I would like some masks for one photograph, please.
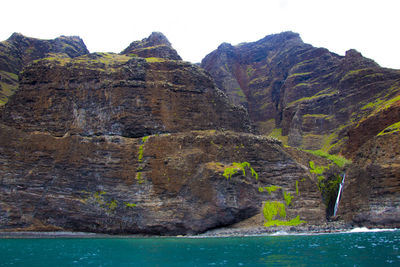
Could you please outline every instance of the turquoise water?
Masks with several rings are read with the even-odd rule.
[[[0,239],[0,266],[145,266],[400,266],[400,231],[391,231],[389,232],[373,232],[315,235],[295,235],[229,238],[203,238],[199,239],[179,238],[117,238],[99,239],[95,238],[77,239],[60,238],[56,239]]]

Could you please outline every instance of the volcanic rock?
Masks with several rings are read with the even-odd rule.
[[[196,233],[237,222],[259,213],[264,201],[270,200],[283,201],[282,191],[271,194],[259,191],[258,187],[274,185],[280,186],[294,197],[292,203],[286,210],[288,219],[299,216],[311,224],[319,224],[323,219],[323,207],[318,190],[308,177],[307,170],[289,158],[278,142],[263,137],[230,132],[198,131],[173,134],[153,135],[145,139],[136,139],[117,136],[101,136],[87,137],[72,135],[59,138],[46,133],[27,133],[2,125],[0,129],[1,141],[1,179],[0,209],[2,230],[62,230],[113,233],[134,233],[168,235],[175,234]],[[244,176],[241,172],[228,179],[223,176],[224,166],[247,160],[258,174],[256,179],[248,169]],[[298,187],[300,193],[296,196],[296,179],[304,178]]]
[[[400,152],[399,148],[400,140],[399,121],[367,141],[358,149],[355,157],[354,164],[348,173],[343,192],[343,196],[339,206],[339,215],[346,221],[355,225],[373,227],[400,227]]]
[[[212,80],[200,67],[181,61],[159,59],[155,62],[136,57],[103,53],[96,53],[74,58],[54,57],[36,61],[29,65],[21,74],[20,89],[11,99],[3,113],[3,122],[8,125],[26,131],[48,132],[53,135],[61,137],[68,133],[86,136],[101,135],[118,135],[126,137],[138,137],[160,133],[189,131],[190,130],[222,129],[246,132],[251,130],[247,114],[243,108],[230,104],[224,94],[216,88]]]
[[[353,49],[346,52],[345,57],[334,54],[323,48],[316,48],[303,42],[297,33],[289,32],[284,32],[279,34],[270,35],[256,42],[240,44],[236,46],[224,43],[203,59],[201,66],[207,70],[215,80],[218,87],[225,92],[232,102],[243,105],[247,110],[259,133],[275,135],[289,145],[307,149],[321,149],[335,153],[341,151],[346,143],[351,146],[347,136],[349,129],[354,128],[358,122],[376,112],[380,105],[390,105],[394,103],[400,92],[400,71],[382,68],[372,60],[365,58],[357,51]],[[384,124],[374,131],[381,132],[388,124]]]
[[[121,52],[123,54],[137,55],[137,56],[145,58],[151,58],[151,57],[168,59],[173,60],[182,60],[181,58],[168,40],[162,33],[158,32],[153,32],[150,36],[140,41],[135,41],[130,44],[126,49]]]
[[[76,36],[62,36],[52,40],[43,40],[24,36],[19,33],[15,33],[8,39],[0,43],[0,106],[4,105],[8,100],[8,99],[18,88],[18,76],[23,67],[35,60],[50,56],[53,54],[61,54],[66,57],[75,57],[87,54],[89,53],[82,39]]]

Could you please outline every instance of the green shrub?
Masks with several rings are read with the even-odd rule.
[[[259,187],[258,190],[260,192],[262,192],[266,191],[270,194],[280,188],[282,188],[274,185],[271,186],[265,187]]]
[[[349,160],[341,156],[337,155],[332,155],[328,153],[321,150],[302,150],[304,151],[312,154],[317,156],[325,158],[331,161],[341,168],[345,166],[346,165],[351,163],[351,160]],[[313,167],[312,169],[314,169]],[[311,165],[310,166],[311,168]]]
[[[271,221],[272,220],[279,214],[280,217],[282,218],[286,218],[286,213],[285,206],[283,203],[275,201],[267,201],[269,202],[265,202],[263,208],[263,213],[264,217],[267,221]]]
[[[285,193],[287,192],[283,191],[284,199],[287,206],[289,206],[291,204],[293,197],[290,193]]]
[[[124,202],[125,207],[127,207],[132,208],[138,206],[134,203]]]
[[[297,216],[297,217],[288,221],[274,220],[265,222],[264,225],[265,227],[278,226],[296,226],[303,223],[307,223],[306,221],[302,220],[301,221],[299,216]]]
[[[258,174],[251,166],[249,162],[243,162],[241,163],[233,162],[231,166],[233,167],[226,167],[224,170],[223,176],[227,179],[230,179],[232,176],[233,175],[242,170],[243,176],[247,176],[246,175],[245,169],[246,167],[250,169],[252,176],[255,176],[256,180],[258,180]]]
[[[310,173],[321,174],[327,169],[329,169],[329,166],[320,166],[314,165],[316,164],[312,161],[309,162],[310,169]]]

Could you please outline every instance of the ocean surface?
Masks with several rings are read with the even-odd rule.
[[[39,239],[0,239],[0,266],[149,266],[400,266],[400,230],[390,231],[356,231],[347,233],[310,235],[286,235],[282,233],[277,235],[256,237],[202,238],[61,238]]]

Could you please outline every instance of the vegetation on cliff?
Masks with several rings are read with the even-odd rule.
[[[1,109],[0,134],[1,169],[0,206],[0,230],[54,229],[116,233],[171,234],[193,234],[258,216],[265,226],[295,226],[306,222],[313,225],[323,223],[331,214],[343,172],[347,167],[350,181],[360,181],[360,189],[349,183],[349,190],[345,189],[346,220],[379,222],[380,215],[396,226],[396,206],[398,202],[398,137],[400,116],[399,71],[384,69],[352,49],[343,57],[303,43],[297,34],[288,32],[267,37],[259,41],[235,46],[223,44],[203,60],[202,65],[206,70],[187,62],[183,62],[164,35],[155,33],[140,41],[134,42],[120,54],[110,53],[89,53],[79,37],[61,37],[54,40],[39,40],[16,35],[0,44],[0,105],[6,103]],[[379,214],[369,211],[377,205]],[[347,194],[357,199],[352,204]],[[354,162],[340,156],[339,151]],[[14,53],[17,47],[22,54]]]

